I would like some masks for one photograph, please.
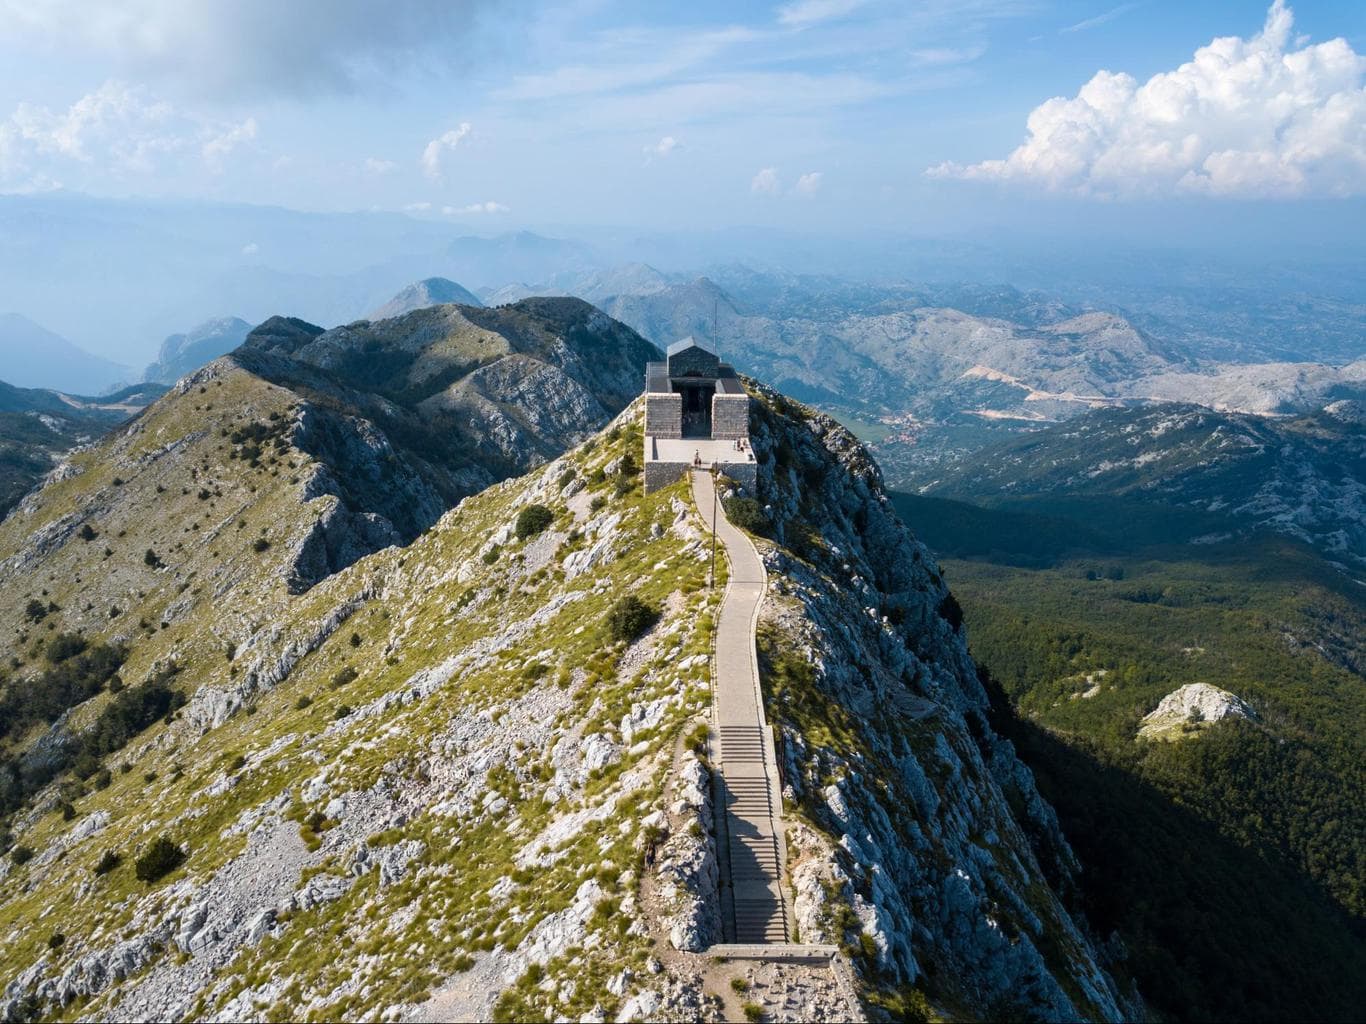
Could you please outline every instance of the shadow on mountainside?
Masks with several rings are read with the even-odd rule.
[[[1204,1021],[1235,1020],[1355,1020],[1366,1000],[1366,925],[1346,914],[1273,851],[1243,847],[1220,835],[1214,826],[1131,773],[1098,758],[1080,742],[1069,742],[1015,715],[1003,690],[983,669],[983,681],[992,700],[992,726],[1015,743],[1019,755],[1034,772],[1040,792],[1055,807],[1065,833],[1083,865],[1080,898],[1085,915],[1098,935],[1108,936],[1116,972],[1133,978],[1147,1003],[1165,1019]]]

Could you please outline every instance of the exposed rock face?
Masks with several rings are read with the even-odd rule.
[[[1366,405],[1359,401],[1345,399],[1328,404],[1324,408],[1324,413],[1331,417],[1344,423],[1359,426],[1366,425]]]
[[[237,348],[246,339],[252,325],[237,317],[219,317],[203,322],[186,333],[169,335],[163,342],[156,361],[147,367],[143,379],[147,381],[173,384],[182,377]]]
[[[1234,694],[1205,683],[1186,684],[1165,696],[1154,710],[1143,718],[1138,735],[1145,738],[1178,738],[1188,733],[1183,727],[1217,722],[1230,717],[1253,720],[1258,717],[1249,704]]]
[[[1081,922],[1070,914],[1047,879],[1068,879],[1078,868],[1050,807],[1040,799],[1031,774],[986,722],[988,702],[966,648],[956,606],[929,553],[896,518],[884,493],[877,467],[851,434],[828,418],[803,412],[771,392],[762,392],[752,436],[762,475],[758,492],[779,543],[764,552],[776,590],[764,612],[760,662],[767,662],[770,715],[780,730],[786,792],[818,827],[794,833],[795,912],[804,941],[863,942],[866,969],[913,983],[929,974],[976,1011],[992,1017],[1031,1013],[1049,1019],[1124,1019],[1131,1011],[1111,981]]]

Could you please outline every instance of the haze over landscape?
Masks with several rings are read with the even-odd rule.
[[[611,3],[0,2],[0,872],[0,1015],[8,1019],[472,1019],[1353,1020],[1366,1000],[1366,11],[1356,3],[808,0],[651,8]]]

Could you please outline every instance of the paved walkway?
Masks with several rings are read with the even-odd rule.
[[[719,616],[716,635],[712,759],[717,768],[717,835],[721,850],[723,918],[727,943],[758,944],[785,943],[789,936],[788,913],[782,887],[786,853],[781,821],[781,801],[773,735],[765,720],[759,682],[755,636],[759,607],[766,589],[766,573],[756,550],[746,535],[721,515],[717,534],[730,563],[730,575]],[[715,491],[709,472],[692,472],[693,497],[707,526],[711,529]]]

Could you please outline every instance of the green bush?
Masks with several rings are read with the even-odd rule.
[[[138,880],[151,884],[173,871],[185,861],[185,855],[179,846],[165,835],[157,838],[135,862],[135,873]]]
[[[22,865],[33,859],[35,852],[31,847],[22,844],[11,848],[10,855],[12,862],[16,865]]]
[[[757,500],[745,497],[733,497],[724,499],[722,503],[727,517],[734,526],[757,533],[765,531],[769,526],[769,522]]]
[[[103,875],[109,873],[120,865],[122,861],[121,856],[115,851],[111,849],[106,849],[93,869],[95,875]]]
[[[608,612],[606,622],[608,634],[612,640],[628,643],[635,641],[659,619],[659,612],[634,595],[626,595],[617,601]]]
[[[59,633],[48,641],[44,654],[50,664],[57,665],[84,652],[88,646],[88,642],[78,634],[68,633]]]
[[[522,541],[535,536],[545,531],[554,520],[554,514],[549,508],[538,504],[531,504],[522,509],[517,518],[515,526],[515,532],[518,539]]]
[[[357,679],[359,675],[358,671],[349,665],[343,668],[333,675],[331,682],[332,688],[339,688],[347,685]]]

